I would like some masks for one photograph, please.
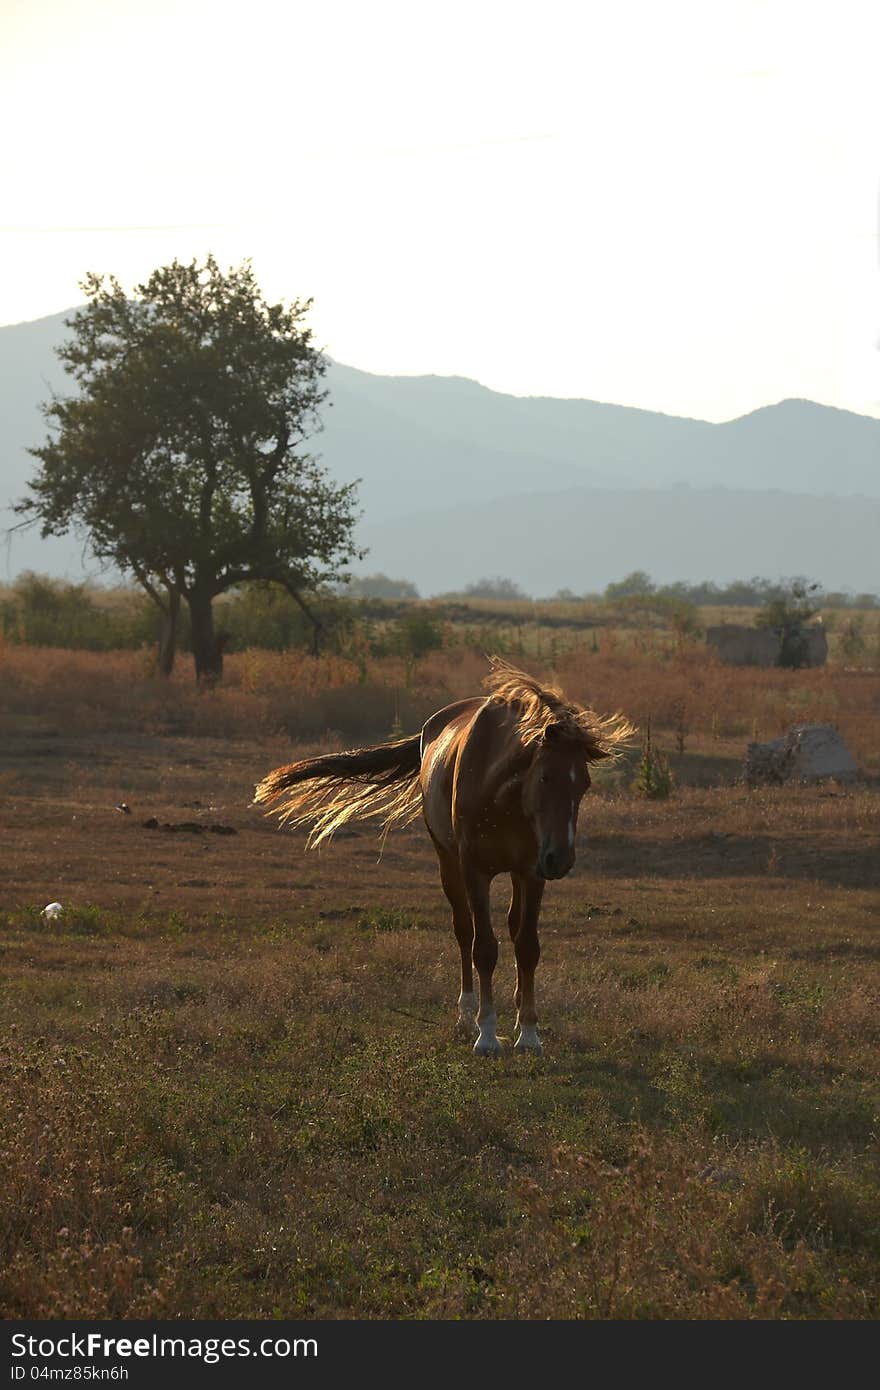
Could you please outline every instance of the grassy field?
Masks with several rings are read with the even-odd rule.
[[[864,672],[724,672],[698,651],[673,660],[646,649],[569,652],[557,665],[569,693],[652,721],[678,779],[669,801],[646,801],[632,792],[632,762],[600,780],[584,807],[577,868],[547,892],[537,999],[546,1055],[479,1062],[453,1033],[458,956],[427,835],[418,825],[390,840],[381,859],[370,827],[347,833],[317,856],[248,807],[253,782],[296,752],[415,727],[426,710],[479,686],[479,654],[434,652],[415,667],[246,652],[231,659],[226,686],[200,698],[182,675],[169,689],[146,678],[139,653],[0,652],[2,1048],[0,1102],[0,1310],[7,1317],[877,1318],[880,1314],[880,911],[877,840],[880,782],[876,746],[880,675]],[[866,773],[858,785],[748,792],[737,780],[746,738],[772,735],[796,717],[835,718]],[[504,884],[497,884],[499,1034],[512,1034],[513,957],[503,929]],[[38,909],[57,897],[66,914],[44,926]]]

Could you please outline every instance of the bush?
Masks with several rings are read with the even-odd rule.
[[[789,627],[802,626],[818,613],[821,607],[820,586],[805,579],[797,578],[786,582],[782,590],[766,598],[762,609],[755,619],[755,627],[784,630]]]
[[[778,632],[780,644],[778,665],[790,669],[798,669],[809,664],[806,638],[803,630],[808,621],[818,613],[821,605],[818,595],[819,585],[802,578],[789,580],[780,595],[769,598],[755,620],[755,626]]]
[[[508,578],[499,576],[481,578],[463,589],[464,596],[487,599],[504,600],[522,600],[528,597],[516,582]]]
[[[278,585],[253,583],[244,587],[225,600],[216,603],[215,622],[218,631],[228,634],[228,649],[235,651],[253,647],[277,651],[292,649],[311,650],[314,638],[314,627],[309,617],[290,595]],[[339,594],[323,591],[307,597],[309,607],[321,624],[320,648],[339,652],[355,621],[353,606]]]
[[[846,620],[838,640],[838,651],[844,662],[851,666],[858,665],[865,658],[867,651],[867,644],[864,619],[858,615]]]
[[[383,573],[379,572],[371,575],[353,577],[342,591],[352,598],[419,599],[419,592],[415,584],[405,579],[393,579]]]
[[[429,612],[423,609],[418,609],[399,618],[396,624],[396,647],[403,655],[418,658],[430,651],[442,649],[444,642],[442,626]]]
[[[622,599],[652,595],[656,587],[649,575],[643,571],[633,571],[620,581],[608,584],[604,593],[605,599],[612,602]]]
[[[636,625],[657,626],[671,629],[675,635],[677,648],[681,650],[686,642],[697,640],[702,634],[699,611],[694,604],[680,597],[658,591],[643,595],[633,594],[624,596],[614,601],[616,610]]]
[[[16,581],[0,603],[0,629],[5,640],[15,644],[99,651],[139,647],[155,641],[157,624],[156,611],[146,596],[131,590],[101,590],[85,582],[77,584],[26,571]]]
[[[650,720],[646,723],[646,735],[636,781],[636,790],[648,799],[663,799],[668,797],[672,790],[673,781],[667,758],[652,741]]]

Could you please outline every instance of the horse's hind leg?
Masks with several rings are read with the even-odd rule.
[[[517,876],[513,878],[514,892],[509,923],[514,944],[517,967],[517,980],[515,996],[519,1034],[514,1046],[515,1051],[541,1054],[542,1048],[538,1034],[534,992],[534,977],[540,954],[537,927],[544,885],[541,879]],[[515,904],[519,909],[517,922],[511,920]]]
[[[474,992],[472,959],[474,931],[473,920],[458,860],[438,848],[442,886],[452,908],[454,929],[461,955],[461,986],[458,1004],[457,1029],[471,1036],[476,1026],[476,997]]]

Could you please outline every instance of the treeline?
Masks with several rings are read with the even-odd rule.
[[[633,571],[621,580],[608,584],[603,592],[579,592],[566,588],[534,601],[542,603],[614,603],[622,599],[653,598],[701,607],[760,607],[783,600],[795,585],[813,588],[805,578],[771,580],[763,577],[736,580],[723,584],[708,580],[692,583],[682,581],[658,585],[645,571]],[[488,576],[469,584],[462,589],[441,594],[436,598],[449,601],[482,599],[503,602],[531,602],[531,598],[514,580],[501,576]],[[421,596],[416,586],[406,579],[396,579],[379,572],[354,578],[343,592],[351,596],[369,599],[417,599]],[[841,591],[822,591],[822,604],[828,608],[874,609],[880,607],[880,596],[868,593],[855,595]]]
[[[154,647],[159,636],[157,609],[140,590],[129,588],[103,589],[86,582],[77,584],[28,571],[0,595],[0,637],[8,644],[100,651]],[[372,656],[395,653],[416,657],[444,645],[440,616],[410,603],[353,599],[328,589],[310,598],[310,609],[320,624],[321,649],[349,654],[359,645]],[[312,649],[315,629],[299,605],[280,587],[255,583],[220,598],[216,609],[217,630],[227,651],[256,647],[268,650]],[[193,651],[188,609],[181,610],[177,644],[185,652]]]
[[[709,580],[696,583],[678,582],[658,586],[645,571],[634,571],[619,581],[606,585],[603,597],[609,601],[637,597],[656,597],[683,602],[698,606],[762,607],[785,601],[794,588],[820,592],[822,606],[833,608],[873,609],[880,606],[880,598],[873,594],[852,595],[844,592],[824,591],[804,577],[773,580],[761,577],[733,581],[722,585]],[[569,597],[568,590],[557,597]]]
[[[414,593],[385,592],[372,598],[367,584],[348,589],[328,588],[309,598],[310,611],[320,623],[320,650],[353,658],[396,654],[409,657],[468,641],[504,648],[505,641],[520,642],[511,634],[537,625],[549,632],[565,629],[599,632],[602,628],[669,629],[681,640],[697,640],[702,634],[701,606],[754,607],[756,622],[777,622],[793,605],[803,619],[822,608],[875,609],[880,605],[874,595],[819,594],[817,587],[804,582],[756,579],[728,585],[654,585],[647,575],[634,575],[607,587],[604,595],[578,596],[563,590],[549,599],[535,600],[512,590],[508,581],[482,581],[465,591],[420,602]],[[100,651],[155,648],[159,637],[157,609],[138,588],[108,589],[27,572],[0,593],[0,639],[8,644]],[[221,597],[216,604],[216,627],[226,650],[239,651],[252,647],[278,651],[314,648],[315,628],[300,606],[279,586],[254,583]],[[179,645],[183,652],[193,651],[188,610],[180,614]]]

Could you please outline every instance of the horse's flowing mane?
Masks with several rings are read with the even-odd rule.
[[[595,711],[568,699],[558,687],[544,685],[498,656],[489,657],[491,670],[482,682],[498,701],[519,707],[517,732],[525,745],[540,739],[550,725],[557,726],[561,737],[583,744],[588,763],[620,755],[635,734],[635,728],[626,717],[619,713],[604,717],[599,715]]]

